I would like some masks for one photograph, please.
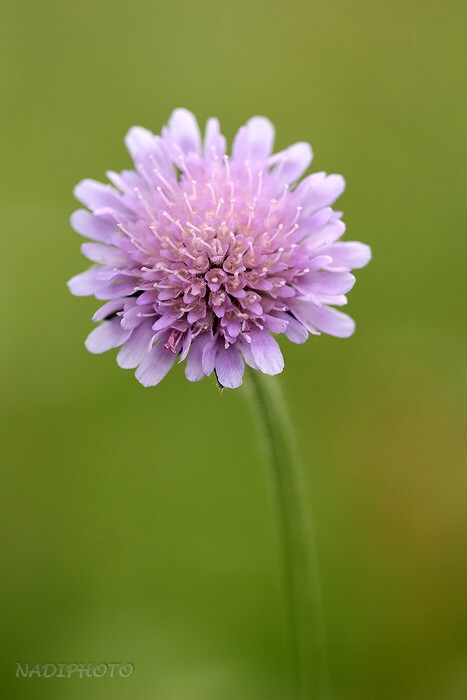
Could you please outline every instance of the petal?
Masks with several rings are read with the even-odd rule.
[[[209,340],[204,347],[202,357],[202,364],[205,375],[210,376],[214,370],[217,351],[220,343],[218,338],[212,335]]]
[[[318,210],[331,205],[341,195],[345,188],[345,179],[340,175],[336,174],[332,174],[328,176],[322,172],[318,172],[311,175],[302,182],[297,189],[297,195],[301,196],[303,209],[302,215],[306,216]]]
[[[238,347],[242,353],[245,362],[252,368],[258,371],[259,369],[253,357],[251,349],[251,344],[246,341],[241,335],[236,343],[236,347]]]
[[[161,315],[156,321],[152,327],[154,332],[162,330],[171,326],[177,320],[183,315],[183,311],[175,312],[171,312],[167,311],[167,312]]]
[[[118,317],[105,321],[91,332],[84,343],[88,351],[95,354],[99,354],[123,344],[128,338],[131,333],[121,328],[120,319]]]
[[[112,235],[117,231],[117,227],[115,221],[110,221],[95,215],[84,209],[74,211],[70,219],[71,225],[74,230],[81,235],[96,241],[105,242],[109,241]]]
[[[272,333],[279,334],[286,332],[287,327],[287,321],[284,317],[280,317],[266,314],[264,317],[264,325],[265,329]]]
[[[226,138],[221,134],[219,122],[217,118],[212,118],[207,121],[204,142],[204,153],[206,158],[210,160],[217,158],[221,158],[226,152]]]
[[[272,172],[275,178],[278,182],[280,189],[286,184],[294,182],[304,173],[311,163],[312,157],[312,150],[310,145],[304,142],[300,142],[293,145],[283,151],[276,154],[268,160],[268,164],[275,166]]]
[[[309,330],[317,329],[325,333],[338,337],[345,338],[351,336],[355,329],[355,322],[347,315],[331,307],[325,306],[319,306],[315,304],[310,300],[293,300],[293,311],[297,318],[304,323]]]
[[[95,297],[100,300],[109,299],[115,299],[119,297],[124,297],[133,294],[135,291],[135,280],[130,277],[129,279],[121,278],[120,279],[116,278],[110,284],[106,282],[106,286],[98,289],[94,293]]]
[[[265,117],[256,116],[249,120],[245,126],[241,127],[234,139],[232,151],[233,158],[240,161],[251,160],[263,160],[267,158],[271,152],[273,147],[275,130],[273,124]]]
[[[112,187],[91,179],[85,179],[78,184],[74,190],[74,196],[80,201],[93,211],[105,210],[106,211],[111,210],[120,215],[127,215],[129,212],[128,208],[124,205],[118,192]]]
[[[145,356],[150,350],[153,333],[150,323],[146,323],[133,330],[130,337],[122,346],[117,356],[117,363],[122,368],[128,369],[137,367],[142,361]]]
[[[94,314],[92,318],[94,322],[102,321],[116,314],[117,312],[122,310],[125,302],[125,300],[121,298],[119,299],[111,300],[98,309]]]
[[[215,369],[218,381],[223,387],[232,388],[238,388],[242,383],[244,368],[244,362],[240,352],[234,345],[227,348],[221,346],[218,350],[216,358]]]
[[[108,282],[99,278],[99,274],[103,268],[99,267],[94,267],[76,275],[69,280],[67,284],[71,293],[77,296],[86,296],[94,294],[107,286]]]
[[[371,249],[368,245],[358,242],[340,242],[329,246],[321,252],[332,257],[332,262],[328,267],[344,267],[350,269],[356,269],[364,267],[371,260]]]
[[[162,139],[143,127],[135,126],[130,129],[125,137],[125,145],[133,160],[136,166],[147,179],[153,180],[153,172],[155,168],[165,171],[171,171],[172,167],[166,153]]]
[[[266,331],[255,330],[250,333],[251,341],[251,349],[253,358],[259,369],[265,374],[274,375],[282,372],[284,365],[283,357],[279,346],[276,340]]]
[[[310,233],[305,240],[305,244],[308,251],[312,252],[324,245],[328,246],[329,244],[333,243],[341,237],[345,233],[346,227],[344,222],[334,216],[329,222],[321,228]],[[321,255],[324,251],[321,248],[319,252]]]
[[[355,276],[348,272],[317,271],[305,276],[298,280],[296,285],[299,290],[308,294],[338,295],[345,294],[352,289],[356,281]]]
[[[209,333],[203,333],[195,338],[192,343],[186,362],[185,370],[185,374],[188,380],[193,382],[201,380],[205,375],[202,361],[204,348],[206,344],[212,337]]]
[[[81,247],[81,252],[85,257],[94,262],[106,265],[117,266],[123,267],[127,265],[131,262],[128,256],[124,252],[113,246],[96,243],[84,243]]]
[[[167,374],[173,365],[177,357],[177,353],[174,353],[164,347],[164,342],[163,340],[153,346],[151,350],[144,358],[135,373],[136,378],[144,387],[157,385]]]
[[[136,304],[138,298],[130,297],[125,299],[124,313],[122,319],[122,327],[132,330],[144,323],[144,317],[150,318],[152,315],[152,322],[154,321],[155,315],[153,304],[143,305]]]
[[[285,314],[280,313],[281,318],[284,318],[288,323],[287,328],[284,332],[285,336],[292,342],[297,344],[301,344],[305,342],[308,338],[309,333],[302,323],[298,321],[289,314],[283,313]]]
[[[172,149],[179,153],[181,152],[187,155],[193,152],[199,153],[201,146],[201,137],[199,127],[196,119],[192,113],[185,109],[181,108],[175,110],[170,117],[168,125],[163,131],[163,138]]]
[[[155,137],[153,133],[147,129],[139,126],[135,126],[130,128],[125,137],[124,141],[127,149],[133,160],[135,161],[142,155],[146,155],[154,151],[155,143]]]

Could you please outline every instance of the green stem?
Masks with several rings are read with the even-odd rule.
[[[283,585],[285,599],[291,690],[290,700],[316,700],[328,697],[328,679],[326,657],[325,631],[321,598],[321,591],[303,473],[298,459],[293,431],[277,378],[269,377],[250,369],[248,382],[262,430],[271,468],[271,476],[279,523],[279,534],[282,551]]]

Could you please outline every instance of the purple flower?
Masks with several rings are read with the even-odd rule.
[[[79,209],[70,218],[74,230],[93,241],[82,244],[82,253],[97,265],[69,280],[69,288],[74,295],[92,295],[106,302],[92,318],[100,324],[87,336],[86,347],[95,354],[120,346],[116,361],[122,368],[136,368],[136,378],[146,387],[161,381],[177,359],[186,361],[186,377],[193,382],[215,373],[221,386],[236,388],[242,383],[244,363],[271,376],[283,371],[283,358],[274,334],[285,334],[293,343],[305,343],[309,333],[348,337],[355,331],[353,319],[332,307],[346,304],[346,295],[356,280],[349,270],[366,265],[371,255],[369,247],[359,242],[339,242],[345,230],[340,213],[330,208],[346,185],[341,175],[311,174],[297,184],[313,158],[309,144],[300,142],[272,155],[274,128],[267,118],[253,117],[235,136],[231,155],[226,155],[226,141],[215,118],[208,120],[203,141],[195,117],[185,109],[176,109],[159,137],[140,127],[131,128],[125,140],[136,169],[106,173],[113,186],[87,179],[76,186],[75,197],[91,210]]]

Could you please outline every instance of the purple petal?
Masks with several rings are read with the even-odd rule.
[[[131,332],[131,335],[122,346],[117,356],[117,362],[120,367],[127,369],[137,367],[142,361],[145,356],[150,350],[150,344],[153,333],[150,323],[145,323],[140,326]]]
[[[122,251],[115,247],[98,243],[84,243],[81,247],[82,254],[90,260],[94,262],[107,265],[124,267],[132,263],[127,255]]]
[[[274,141],[274,127],[270,121],[264,117],[256,116],[249,120],[245,126],[241,127],[234,139],[232,151],[233,157],[237,161],[254,160],[263,160],[267,158],[271,152]]]
[[[215,336],[211,336],[209,340],[204,347],[202,357],[202,362],[203,370],[206,376],[210,376],[214,370],[217,351],[219,346],[219,339]]]
[[[204,153],[206,158],[210,160],[216,158],[221,158],[226,152],[226,138],[221,134],[219,122],[217,118],[212,118],[207,121],[204,143]]]
[[[153,331],[158,331],[169,327],[177,320],[182,316],[182,312],[171,312],[167,311],[167,312],[160,316],[160,318],[156,321],[152,327]]]
[[[244,362],[240,352],[234,345],[227,348],[220,346],[217,353],[215,367],[216,375],[219,382],[222,386],[233,389],[239,387],[242,383],[244,368]]]
[[[283,318],[288,322],[287,329],[283,332],[289,340],[294,343],[299,344],[306,342],[309,334],[306,328],[298,321],[289,314],[283,313],[285,314],[280,313],[281,318]]]
[[[334,217],[331,221],[321,228],[308,235],[305,244],[308,251],[314,251],[324,245],[327,246],[341,237],[345,232],[346,228],[344,222]],[[323,251],[320,248],[319,252],[321,255]]]
[[[206,344],[213,337],[208,333],[203,333],[195,338],[192,343],[186,362],[185,370],[185,374],[188,380],[193,382],[201,380],[205,375],[202,361],[204,348]]]
[[[85,342],[85,345],[88,351],[95,354],[99,354],[123,344],[128,338],[131,333],[121,328],[120,319],[117,317],[108,321],[104,321],[101,325],[94,329],[88,336]]]
[[[132,158],[136,162],[138,156],[145,155],[154,151],[155,149],[155,137],[153,133],[147,129],[139,126],[133,126],[127,133],[124,140],[126,147]]]
[[[140,305],[136,303],[137,299],[132,297],[125,299],[124,313],[122,319],[122,327],[131,330],[141,325],[144,321],[144,317],[150,318],[152,315],[152,323],[154,320],[155,314],[153,305]]]
[[[272,333],[280,334],[285,332],[287,328],[287,321],[283,316],[279,317],[266,314],[264,317],[264,328],[268,331]]]
[[[117,231],[117,226],[115,222],[107,220],[95,215],[84,209],[74,211],[70,218],[72,228],[81,235],[90,239],[102,242],[108,242],[113,234]]]
[[[97,212],[100,210],[112,210],[121,215],[129,214],[129,210],[123,203],[119,194],[114,188],[109,185],[105,185],[92,179],[85,179],[78,184],[74,190],[74,196],[80,201],[92,210]]]
[[[125,301],[126,300],[121,298],[119,299],[111,300],[98,309],[94,314],[92,318],[93,322],[98,322],[103,320],[107,318],[108,316],[112,316],[123,309]]]
[[[349,269],[356,269],[364,267],[371,260],[371,249],[368,245],[358,242],[346,242],[334,243],[321,252],[332,257],[332,262],[328,267],[345,267]]]
[[[125,144],[136,166],[146,179],[152,180],[154,168],[164,171],[171,171],[172,167],[160,136],[156,136],[151,132],[143,127],[135,126],[130,129],[125,138]]]
[[[327,176],[326,173],[321,172],[310,175],[302,182],[297,189],[297,195],[302,195],[303,216],[306,216],[318,210],[331,205],[341,195],[345,188],[345,180],[341,175],[335,174]]]
[[[251,349],[253,358],[259,369],[265,374],[274,375],[282,372],[284,365],[283,357],[279,346],[276,340],[266,331],[255,330],[250,333],[251,341]]]
[[[86,296],[94,294],[107,286],[108,282],[99,278],[99,274],[103,268],[95,267],[78,274],[70,279],[67,284],[71,293],[77,296]]]
[[[256,370],[259,371],[259,369],[253,357],[251,350],[251,346],[245,339],[240,336],[236,343],[236,347],[240,350],[247,365]]]
[[[293,305],[293,311],[299,320],[305,323],[306,327],[310,330],[317,329],[323,332],[336,337],[345,338],[351,336],[355,329],[355,322],[347,315],[331,307],[325,306],[319,306],[308,300],[294,300]]]
[[[350,272],[344,272],[319,271],[313,272],[299,279],[296,285],[300,291],[310,294],[337,295],[346,294],[354,286],[356,279]]]
[[[95,297],[101,300],[127,296],[133,294],[135,290],[135,280],[131,278],[127,279],[119,279],[117,278],[110,283],[106,283],[105,287],[100,288],[94,292]]]
[[[194,152],[199,153],[201,146],[201,137],[197,121],[193,114],[185,109],[181,108],[175,110],[171,116],[167,128],[163,130],[164,140],[178,152],[182,151],[186,155]]]
[[[177,357],[177,353],[174,353],[164,347],[164,342],[163,340],[153,346],[151,350],[144,358],[135,373],[136,379],[145,387],[157,385],[167,374],[173,365]]]
[[[277,181],[280,188],[287,184],[294,182],[304,173],[311,163],[312,157],[312,153],[311,146],[307,143],[301,142],[293,145],[283,151],[272,156],[268,161],[270,165],[276,165],[273,171],[274,176]]]

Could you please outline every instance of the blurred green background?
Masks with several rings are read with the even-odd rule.
[[[348,308],[359,324],[355,337],[345,341],[323,336],[301,347],[282,342],[287,361],[282,383],[290,403],[307,472],[320,552],[334,700],[460,700],[467,697],[466,520],[465,220],[466,4],[462,1],[239,0],[235,2],[198,0],[1,0],[0,11],[2,294],[1,390],[2,478],[1,697],[55,700],[288,700],[283,687],[283,656],[276,541],[264,466],[243,391],[219,393],[212,380],[188,384],[179,366],[156,389],[143,389],[129,372],[119,370],[112,355],[92,356],[82,346],[98,301],[70,297],[64,282],[87,266],[67,219],[75,207],[71,188],[83,177],[103,179],[105,170],[129,167],[121,138],[133,123],[159,131],[175,106],[189,107],[202,121],[217,114],[230,140],[239,125],[254,114],[267,114],[276,125],[278,148],[298,140],[312,141],[316,169],[344,173],[348,186],[342,201],[349,238],[371,243],[375,260],[359,274]],[[132,661],[136,672],[128,679],[70,680],[14,677],[17,663]]]

